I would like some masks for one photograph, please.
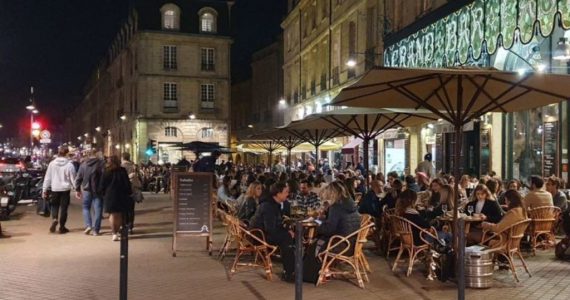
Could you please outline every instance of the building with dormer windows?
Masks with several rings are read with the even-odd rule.
[[[230,81],[230,12],[233,2],[221,0],[197,0],[187,1],[177,0],[155,1],[133,1],[123,24],[109,48],[106,56],[94,71],[85,88],[85,96],[65,122],[67,139],[74,144],[93,145],[103,150],[106,155],[130,152],[134,161],[176,162],[183,156],[194,160],[194,153],[177,150],[176,145],[193,141],[215,142],[226,147],[229,143]],[[158,145],[154,155],[147,151],[150,144]]]

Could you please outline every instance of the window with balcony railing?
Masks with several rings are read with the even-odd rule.
[[[300,99],[301,101],[306,99],[306,97],[307,91],[305,86],[302,86],[301,89],[301,99]]]
[[[315,95],[316,93],[316,83],[313,79],[313,81],[311,81],[310,90],[311,95]]]

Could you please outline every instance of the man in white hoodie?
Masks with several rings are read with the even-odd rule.
[[[58,155],[49,165],[44,178],[43,187],[43,197],[47,198],[47,190],[51,191],[50,203],[51,213],[53,220],[49,230],[51,233],[55,232],[59,220],[59,233],[64,234],[70,231],[64,226],[67,220],[67,213],[70,202],[70,192],[74,187],[76,173],[75,168],[72,163],[67,157],[68,151],[67,147],[60,147],[58,150]],[[61,210],[61,215],[59,216],[60,208]]]

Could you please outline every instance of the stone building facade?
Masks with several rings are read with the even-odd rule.
[[[183,156],[194,160],[194,153],[180,151],[175,146],[192,141],[216,142],[226,147],[229,143],[230,85],[230,62],[229,13],[232,1],[201,0],[191,1],[170,0],[134,4],[126,21],[87,85],[84,98],[66,122],[68,140],[85,144],[93,144],[102,149],[106,155],[129,152],[135,161],[176,162]],[[157,149],[155,153],[147,150],[153,146]]]
[[[323,105],[329,102],[341,89],[354,83],[356,79],[368,69],[382,63],[382,32],[383,24],[378,22],[384,12],[384,1],[374,0],[289,0],[289,13],[282,23],[284,38],[284,95],[290,107],[288,115],[289,120],[299,120],[310,114],[322,111]],[[348,61],[354,61],[353,65],[347,66]]]

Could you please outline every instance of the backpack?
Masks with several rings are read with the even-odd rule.
[[[567,236],[558,243],[555,248],[555,254],[558,259],[565,260],[570,260],[570,237]]]

